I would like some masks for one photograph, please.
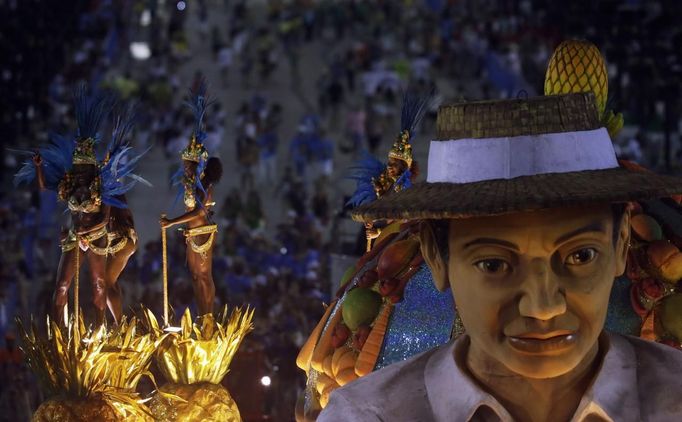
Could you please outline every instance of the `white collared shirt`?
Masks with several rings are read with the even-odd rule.
[[[483,390],[461,370],[454,357],[457,349],[467,345],[468,337],[462,336],[456,340],[402,362],[391,365],[357,380],[333,392],[327,406],[318,418],[318,422],[363,422],[368,421],[404,422],[514,421],[508,411],[491,395]],[[628,336],[609,333],[604,337],[609,345],[596,378],[584,395],[571,421],[624,421],[682,421],[682,352],[670,347]]]

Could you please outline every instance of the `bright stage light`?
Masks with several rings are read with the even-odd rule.
[[[140,18],[140,25],[144,27],[149,26],[151,22],[151,14],[150,10],[146,9],[142,11]]]
[[[176,6],[179,11],[184,11],[186,7],[186,3],[183,1],[179,1]]]
[[[260,381],[263,386],[268,387],[271,385],[271,378],[268,376],[263,376]]]
[[[132,57],[137,60],[148,60],[151,56],[151,50],[147,42],[132,42],[129,47]]]

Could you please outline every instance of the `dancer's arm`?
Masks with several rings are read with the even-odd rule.
[[[179,216],[175,218],[170,219],[164,216],[161,217],[159,221],[162,228],[169,228],[175,225],[187,223],[198,218],[207,217],[208,215],[208,207],[212,206],[212,187],[208,187],[206,198],[202,206],[196,206],[191,210],[186,213]]]
[[[36,171],[36,178],[38,182],[38,186],[41,191],[46,190],[45,178],[42,167],[43,162],[42,158],[39,153],[33,154],[32,160],[34,164]]]

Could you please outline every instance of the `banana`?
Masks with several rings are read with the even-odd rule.
[[[329,355],[333,354],[333,346],[331,345],[331,341],[334,329],[341,319],[342,315],[342,304],[337,310],[330,320],[326,330],[323,331],[318,342],[317,342],[312,353],[311,364],[312,368],[319,372],[323,372],[323,363],[325,358]],[[333,307],[331,304],[329,308]]]
[[[332,374],[334,375],[337,373],[338,369],[338,365],[339,359],[349,350],[346,345],[342,345],[342,346],[337,348],[334,352],[332,358]]]
[[[308,373],[310,367],[311,361],[315,347],[321,334],[327,320],[337,301],[333,301],[327,308],[324,314],[310,335],[298,354],[296,361],[297,366]]]
[[[335,380],[323,373],[319,373],[318,376],[317,380],[316,389],[319,394],[322,394],[323,391],[330,386],[337,385],[338,385]]]
[[[340,386],[343,386],[350,382],[355,380],[355,379],[359,378],[355,372],[354,367],[353,368],[352,366],[347,368],[340,371],[336,378],[336,380]]]
[[[327,355],[323,362],[323,371],[327,376],[332,377],[333,377],[332,366],[332,361],[333,355],[330,353],[331,354]]]
[[[336,378],[339,373],[348,368],[354,368],[356,364],[357,356],[356,352],[349,348],[345,347],[346,351],[340,356],[336,363],[336,367],[332,366],[333,373]]]

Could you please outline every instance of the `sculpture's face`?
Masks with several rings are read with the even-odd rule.
[[[387,172],[389,176],[393,179],[399,178],[406,169],[407,166],[405,162],[401,160],[393,158],[389,158],[387,164]]]
[[[613,215],[609,205],[590,207],[555,209],[499,216],[452,220],[449,225],[449,248],[448,277],[462,321],[471,340],[470,353],[482,353],[513,372],[528,378],[551,378],[568,373],[597,350],[597,339],[603,327],[613,280],[624,271],[630,223],[624,219],[615,246],[613,242]]]

